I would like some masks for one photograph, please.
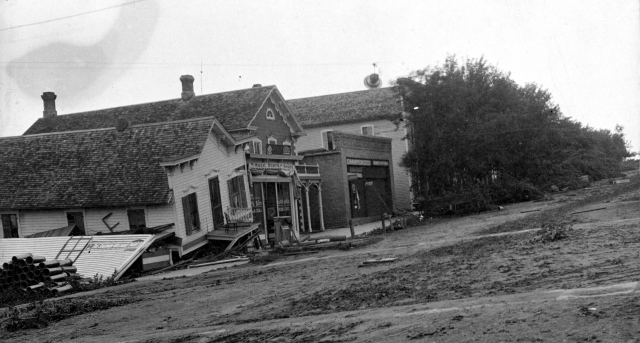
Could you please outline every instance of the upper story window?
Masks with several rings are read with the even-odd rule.
[[[374,126],[372,125],[367,125],[365,126],[361,126],[361,133],[364,135],[369,135],[373,136],[374,134]]]
[[[269,136],[268,139],[268,144],[277,144],[277,139],[273,136]]]
[[[1,214],[0,216],[3,233],[3,238],[18,238],[19,236],[18,222],[18,218],[17,214]]]
[[[289,141],[288,139],[284,141],[283,144],[283,145],[290,146],[292,145],[291,141]]]
[[[271,109],[267,109],[266,114],[266,118],[270,120],[275,120],[275,116],[272,110]]]
[[[333,134],[332,130],[325,130],[321,132],[322,142],[323,148],[329,150],[334,150],[335,146],[334,145]]]
[[[256,139],[252,141],[253,154],[262,154],[262,141],[258,139]]]

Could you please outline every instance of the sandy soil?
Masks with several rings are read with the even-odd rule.
[[[329,250],[310,255],[280,258],[267,264],[254,263],[182,279],[137,282],[101,290],[85,296],[96,299],[133,298],[138,302],[68,318],[44,328],[0,333],[3,342],[374,342],[543,342],[640,342],[640,294],[636,291],[640,274],[640,191],[636,190],[572,208],[572,212],[607,207],[601,210],[564,216],[557,220],[566,224],[566,238],[544,243],[538,230],[491,235],[477,233],[495,226],[549,213],[557,216],[557,210],[568,203],[578,203],[596,192],[605,193],[619,186],[602,185],[597,188],[554,196],[554,200],[510,205],[501,211],[458,218],[431,220],[420,226],[390,233],[374,244],[346,251]],[[393,263],[362,267],[363,260],[384,257],[397,258]]]

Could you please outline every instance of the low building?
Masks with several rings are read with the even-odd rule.
[[[193,76],[181,76],[182,93],[179,99],[127,106],[58,116],[55,107],[55,94],[48,92],[43,95],[45,107],[44,116],[33,124],[23,136],[0,138],[0,206],[4,237],[21,237],[74,224],[86,235],[173,223],[176,247],[182,255],[205,244],[208,238],[221,237],[225,225],[233,221],[253,221],[265,240],[272,236],[275,222],[290,226],[294,232],[299,232],[302,206],[294,176],[296,162],[302,159],[296,152],[296,142],[305,132],[275,86],[255,86],[249,89],[197,96],[193,92]]]
[[[323,148],[329,150],[335,143],[331,141],[328,132],[342,132],[387,138],[391,138],[394,189],[394,206],[401,209],[412,209],[411,179],[410,172],[399,165],[403,156],[409,149],[409,141],[405,139],[408,129],[403,110],[402,98],[391,88],[380,88],[346,93],[336,94],[289,100],[287,102],[297,114],[307,134],[299,140],[297,145],[299,152]]]
[[[394,169],[392,151],[392,138],[370,136],[333,131],[328,133],[331,143],[330,149],[319,149],[302,152],[306,164],[317,164],[322,172],[323,181],[319,187],[310,187],[311,195],[307,203],[312,208],[323,207],[324,219],[319,213],[311,216],[310,228],[335,228],[348,226],[350,219],[355,223],[368,222],[379,218],[384,213],[390,213],[394,207]],[[318,198],[324,199],[324,204],[318,203]],[[321,191],[321,196],[316,196],[317,191]]]

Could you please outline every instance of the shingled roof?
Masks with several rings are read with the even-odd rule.
[[[32,209],[86,207],[129,206],[167,203],[171,196],[167,175],[158,162],[177,156],[196,155],[201,152],[214,121],[212,117],[186,121],[131,126],[122,131],[106,129],[0,138],[0,205],[0,209]]]
[[[288,100],[287,103],[296,113],[302,125],[306,127],[315,127],[380,119],[395,119],[401,114],[402,110],[400,98],[393,88],[381,88],[345,93],[335,94],[305,98]]]
[[[177,99],[105,109],[56,116],[49,118],[39,118],[24,134],[24,135],[115,127],[118,119],[122,117],[126,118],[131,125],[183,120],[205,117],[215,116],[226,129],[230,130],[246,128],[269,95],[277,87],[273,86],[266,86],[240,90],[197,96],[187,101]]]

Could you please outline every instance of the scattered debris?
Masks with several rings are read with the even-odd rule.
[[[222,261],[209,262],[191,265],[188,266],[188,268],[195,268],[207,266],[236,262],[249,261],[249,258],[245,257],[239,257],[241,258],[236,258],[221,260]]]
[[[534,210],[522,211],[519,213],[526,213],[535,212],[539,212],[540,210],[541,209],[538,209]]]
[[[359,267],[370,265],[380,264],[387,263],[391,263],[397,260],[397,258],[384,258],[380,259],[373,259],[364,261]]]
[[[576,214],[584,213],[589,212],[601,210],[608,208],[606,207],[602,207],[600,208],[592,209],[588,210],[575,212],[571,213],[571,215]]]
[[[537,243],[546,243],[553,242],[569,237],[567,232],[573,230],[564,225],[546,224],[536,233],[536,235],[526,242],[534,244]]]
[[[613,180],[612,183],[613,184],[619,184],[628,183],[631,181],[628,179],[621,179],[617,180]]]

